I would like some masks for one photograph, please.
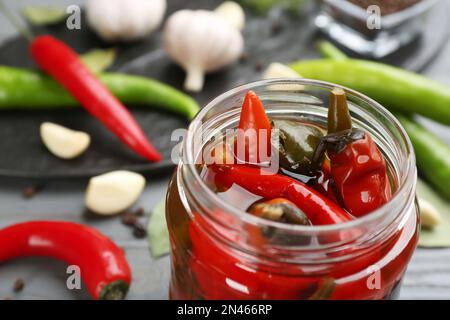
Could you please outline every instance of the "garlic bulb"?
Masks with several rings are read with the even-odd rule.
[[[87,0],[86,7],[87,20],[92,29],[105,41],[130,41],[139,39],[148,35],[153,31],[161,24],[166,8],[166,0]]]
[[[204,76],[205,72],[215,71],[228,65],[234,62],[241,56],[243,49],[243,38],[240,32],[234,27],[217,14],[211,11],[201,10],[180,10],[171,15],[166,23],[164,31],[164,42],[166,50],[173,60],[181,66],[187,73],[187,77],[184,84],[186,90],[197,92],[202,89],[204,82]]]
[[[54,123],[45,122],[40,125],[40,133],[41,139],[49,151],[56,156],[63,159],[72,159],[82,154],[87,149],[90,144],[91,139],[87,133],[79,131],[75,131]]]
[[[136,202],[143,190],[146,182],[144,177],[137,173],[122,170],[124,171],[114,171],[91,178],[86,191],[85,200],[86,207],[90,210],[101,215],[111,215],[119,213],[128,208]]]
[[[241,31],[244,27],[245,23],[245,15],[244,11],[241,6],[237,3],[232,1],[225,1],[218,7],[213,11],[218,15],[226,21],[237,29]]]

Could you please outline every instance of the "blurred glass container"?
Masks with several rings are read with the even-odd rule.
[[[379,25],[375,25],[377,21],[373,11],[368,10],[358,6],[346,0],[319,0],[319,13],[315,19],[315,23],[317,27],[334,41],[339,44],[359,54],[373,58],[381,58],[397,50],[401,47],[411,42],[419,36],[424,28],[428,14],[433,7],[440,0],[423,0],[403,10],[388,15],[384,15],[379,18]]]

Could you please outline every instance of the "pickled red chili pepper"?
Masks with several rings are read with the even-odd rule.
[[[245,264],[230,250],[226,247],[222,246],[206,233],[203,228],[207,227],[199,214],[194,217],[201,226],[200,228],[195,222],[189,223],[189,234],[192,245],[192,254],[194,258],[190,260],[190,269],[195,275],[196,282],[200,290],[202,298],[209,300],[222,299],[226,299],[230,300],[237,299],[297,299],[304,294],[305,298],[309,298],[315,291],[309,292],[320,279],[317,277],[288,277],[281,275],[275,270],[271,271],[259,269]],[[296,267],[297,272],[301,271]]]
[[[369,133],[356,129],[352,129],[352,124],[345,93],[342,89],[335,88],[331,93],[328,117],[328,132],[330,134],[323,139],[327,145],[327,150],[331,163],[331,174],[340,197],[345,207],[353,216],[360,217],[374,210],[389,201],[392,196],[385,160],[376,144],[372,139]]]
[[[305,213],[313,225],[322,225],[343,223],[352,220],[352,217],[335,203],[323,196],[315,190],[296,180],[283,175],[277,174],[264,173],[263,169],[251,167],[243,165],[213,165],[209,167],[216,172],[215,180],[217,185],[222,186],[230,186],[235,183],[248,191],[267,199],[272,199],[281,197],[286,198],[291,201],[301,210]]]
[[[240,120],[238,128],[237,139],[237,143],[235,146],[235,152],[238,158],[243,158],[239,151],[240,151],[240,144],[244,142],[245,158],[245,162],[258,163],[264,160],[265,156],[270,157],[271,151],[271,127],[270,122],[266,114],[262,103],[256,94],[252,91],[248,91],[244,99],[240,116]]]

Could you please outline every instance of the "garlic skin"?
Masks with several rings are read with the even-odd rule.
[[[161,24],[167,5],[165,0],[88,0],[86,3],[86,12],[88,24],[102,39],[108,42],[119,41],[131,41],[143,38],[151,33]]]
[[[80,155],[86,151],[90,144],[91,139],[87,133],[79,131],[75,131],[54,123],[48,122],[43,122],[40,127],[40,133],[41,139],[44,144],[51,153],[56,156],[63,159],[71,159]]]
[[[100,215],[112,215],[117,214],[132,206],[137,200],[143,191],[146,183],[145,178],[140,174],[129,171],[120,170],[118,171],[114,171],[91,178],[88,185],[85,196],[85,205],[91,211]]]
[[[214,10],[215,13],[221,17],[227,22],[241,32],[243,30],[245,23],[245,14],[243,8],[237,3],[233,1],[225,1]]]
[[[240,32],[212,11],[200,10],[180,10],[171,15],[166,23],[164,31],[164,45],[168,55],[188,73],[184,85],[185,89],[189,91],[198,92],[202,89],[204,82],[204,74],[224,67],[238,60],[242,53],[244,41]]]

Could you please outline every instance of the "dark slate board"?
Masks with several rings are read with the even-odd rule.
[[[40,111],[2,111],[0,119],[0,149],[2,153],[0,160],[0,176],[41,177],[89,176],[118,168],[149,172],[164,171],[173,167],[170,157],[172,148],[177,142],[170,142],[170,134],[174,129],[187,126],[187,121],[176,115],[143,108],[139,109],[129,106],[143,128],[153,143],[164,156],[164,161],[156,164],[145,162],[126,149],[116,138],[82,110]],[[297,16],[288,15],[275,8],[265,17],[253,15],[247,11],[247,22],[244,34],[246,41],[246,59],[225,70],[207,76],[204,91],[194,96],[201,105],[205,105],[212,98],[233,87],[259,78],[264,67],[274,61],[287,62],[300,59],[319,57],[313,44],[320,36],[312,25],[313,14],[304,12]],[[143,75],[155,78],[181,89],[184,78],[184,72],[170,61],[161,46],[161,32],[156,32],[148,40],[124,45],[118,45],[119,53],[112,70]],[[448,36],[447,10],[438,9],[433,12],[422,38],[389,57],[384,61],[414,71],[421,70],[440,50]],[[84,156],[70,161],[60,160],[52,156],[40,143],[39,126],[42,121],[53,121],[75,129],[83,130],[90,133],[93,139],[92,145]],[[33,29],[36,34],[49,33],[63,40],[79,52],[98,47],[108,47],[86,26],[76,31],[68,31],[64,25]],[[0,50],[0,64],[15,66],[36,68],[28,54],[26,41],[21,38],[14,38],[4,43]],[[168,14],[180,8],[195,8],[214,9],[222,0],[169,1]],[[274,26],[281,26],[280,32],[274,32]]]

